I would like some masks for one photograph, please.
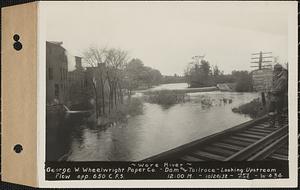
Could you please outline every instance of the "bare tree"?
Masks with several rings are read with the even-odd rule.
[[[128,53],[125,51],[119,49],[115,49],[113,48],[106,51],[106,63],[109,69],[107,71],[107,77],[110,89],[109,98],[109,110],[114,108],[112,107],[117,107],[118,103],[123,103],[123,94],[122,89],[121,82],[123,78],[123,72],[126,64],[128,60]]]
[[[106,50],[105,48],[99,49],[101,48],[91,47],[90,48],[83,52],[84,59],[87,63],[92,69],[91,73],[90,81],[92,85],[94,91],[95,103],[95,107],[96,117],[98,118],[101,114],[105,114],[105,100],[104,83],[106,76],[105,77],[106,71],[105,59],[106,55],[105,54]],[[101,102],[98,100],[101,99]]]
[[[96,106],[96,113],[97,119],[101,115],[106,114],[106,93],[108,90],[108,113],[110,113],[112,109],[117,108],[118,104],[123,102],[122,82],[124,69],[128,59],[128,55],[126,51],[119,49],[109,48],[111,49],[104,48],[100,48],[92,47],[85,51],[84,51],[83,55],[85,60],[92,69],[90,81],[93,87],[95,98]],[[105,85],[106,81],[108,84],[110,89],[105,89]]]

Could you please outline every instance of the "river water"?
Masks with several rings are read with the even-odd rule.
[[[189,93],[190,101],[167,108],[161,106],[156,104],[144,103],[144,109],[143,114],[129,118],[127,124],[117,125],[103,129],[92,129],[84,125],[79,126],[70,130],[71,138],[63,137],[63,142],[67,145],[59,147],[57,144],[55,150],[60,151],[59,156],[64,155],[63,160],[74,161],[137,161],[168,150],[192,141],[221,131],[252,119],[249,116],[233,113],[231,109],[259,97],[257,93],[248,93],[226,92],[214,91],[212,92],[205,92]],[[170,89],[182,89],[187,88],[187,83],[180,83],[176,84],[166,84],[155,87],[151,90]],[[137,93],[137,97],[142,95]]]

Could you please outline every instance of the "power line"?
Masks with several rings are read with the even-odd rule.
[[[259,65],[251,66],[249,67],[258,67],[259,70],[261,70],[265,68],[270,68],[270,65],[272,68],[272,65],[268,64],[269,65],[263,65],[263,63],[269,63],[273,61],[267,60],[263,60],[266,59],[273,58],[273,56],[262,56],[268,54],[272,54],[272,52],[264,52],[260,51],[259,53],[253,53],[250,55],[255,56],[260,55],[257,57],[253,57],[250,59],[255,60],[257,61],[253,61],[250,63],[255,63]],[[266,93],[262,92],[261,91],[262,103],[265,107],[266,104],[266,101],[265,94]]]
[[[253,67],[259,67],[257,68],[262,69],[264,67],[268,67],[273,65],[263,65],[263,63],[271,63],[274,61],[266,60],[263,59],[275,58],[274,57],[270,55],[266,56],[264,56],[262,55],[268,54],[272,54],[272,52],[264,52],[260,51],[259,53],[253,53],[250,55],[260,55],[257,57],[253,57],[250,59],[255,60],[250,62],[253,63],[258,64],[258,66],[250,66]]]
[[[250,55],[254,55],[267,54],[272,54],[272,52],[260,52],[258,53],[253,53]]]

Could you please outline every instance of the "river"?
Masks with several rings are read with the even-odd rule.
[[[71,130],[70,139],[64,136],[62,142],[67,145],[59,147],[59,141],[55,142],[56,148],[52,147],[53,145],[48,146],[51,150],[46,154],[58,154],[56,155],[64,154],[63,159],[69,161],[137,161],[168,150],[192,141],[221,131],[252,119],[249,116],[233,113],[231,109],[259,97],[257,93],[248,93],[226,92],[214,91],[212,92],[205,92],[189,93],[190,101],[167,108],[161,106],[156,104],[144,103],[144,109],[143,114],[129,118],[127,124],[121,125],[117,125],[103,129],[92,129],[84,125],[79,126]],[[184,89],[188,87],[186,83],[180,83],[176,84],[166,84],[155,87],[150,90],[171,89]],[[141,92],[136,94],[141,97]]]

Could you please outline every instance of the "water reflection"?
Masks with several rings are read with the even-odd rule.
[[[258,97],[258,94],[253,93],[216,92],[189,93],[190,101],[167,108],[154,104],[144,103],[144,111],[142,115],[129,118],[127,124],[117,125],[104,129],[94,128],[86,125],[82,125],[74,128],[71,133],[71,138],[65,138],[66,143],[64,156],[59,157],[64,160],[75,161],[107,161],[111,160],[116,161],[137,161],[192,141],[223,130],[246,121],[250,120],[250,117],[233,113],[231,109]]]

